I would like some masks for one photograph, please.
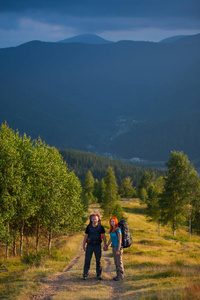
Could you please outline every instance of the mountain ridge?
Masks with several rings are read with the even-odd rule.
[[[73,43],[57,43],[34,41],[12,48],[0,49],[0,66],[2,71],[0,77],[0,91],[1,95],[0,112],[0,122],[7,121],[12,128],[25,132],[33,138],[40,136],[49,144],[58,148],[73,148],[78,150],[102,153],[109,152],[124,158],[138,157],[148,159],[159,157],[164,160],[168,159],[170,150],[183,150],[193,159],[198,159],[199,137],[195,135],[199,131],[199,124],[195,116],[194,126],[192,124],[193,113],[199,113],[199,99],[200,91],[199,87],[200,59],[198,48],[200,44],[200,35],[189,38],[187,37],[173,43],[164,44],[149,42],[122,41],[109,44],[97,45]],[[173,136],[168,138],[168,147],[164,149],[159,147],[162,131],[170,121],[178,129],[176,135],[170,129]],[[195,134],[185,134],[175,120],[184,119],[189,126],[184,129],[188,132],[193,126],[195,130]],[[152,144],[148,136],[148,128],[151,128],[151,137],[155,131],[154,147],[150,154],[148,150]],[[174,145],[174,136],[178,136],[179,144]],[[186,147],[186,143],[191,144],[191,150]],[[137,148],[132,140],[137,139]]]
[[[93,44],[99,45],[102,44],[109,44],[114,42],[105,39],[95,34],[82,34],[80,35],[74,36],[57,42],[60,43],[76,43]]]

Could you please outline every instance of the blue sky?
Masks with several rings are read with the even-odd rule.
[[[79,34],[92,33],[96,34],[106,39],[114,41],[122,40],[126,39],[131,40],[155,41],[156,42],[168,37],[178,35],[187,35],[200,33],[200,0],[55,0],[0,0],[0,48],[16,46],[32,40],[36,40],[56,42]]]

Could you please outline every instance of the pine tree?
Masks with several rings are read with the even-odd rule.
[[[91,172],[92,171],[88,171],[88,172],[85,177],[85,179],[83,185],[83,191],[88,194],[92,194],[94,190],[94,178]]]
[[[164,182],[163,177],[159,177],[154,183],[153,182],[149,188],[148,193],[147,205],[146,212],[147,217],[151,220],[157,222],[158,226],[158,233],[160,236],[161,230],[161,208],[159,204],[160,198],[163,191],[163,186]]]
[[[124,215],[124,211],[120,203],[118,202],[117,202],[113,209],[112,214],[112,216],[116,217],[120,222],[120,220],[124,220],[126,219]]]
[[[183,152],[179,152],[173,151],[171,154],[170,160],[165,164],[168,168],[167,176],[164,180],[164,190],[162,194],[160,202],[160,206],[162,210],[162,220],[164,224],[170,223],[172,228],[173,234],[175,237],[175,232],[178,227],[185,221],[187,217],[186,213],[187,211],[188,197],[190,193],[190,188],[189,188],[191,168],[188,158]]]
[[[130,177],[125,177],[127,178],[122,179],[121,184],[119,188],[119,193],[122,198],[129,198],[133,197],[134,193],[134,190],[132,181]]]
[[[85,177],[85,179],[83,185],[83,190],[82,197],[85,207],[88,208],[89,203],[96,203],[98,201],[96,197],[95,197],[93,193],[94,191],[94,185],[95,183],[94,178],[91,172],[92,171],[88,171],[88,172]]]
[[[197,220],[196,218],[198,214],[198,210],[200,213],[200,179],[197,172],[195,171],[193,166],[191,165],[190,167],[188,184],[187,186],[188,200],[187,215],[189,231],[189,238],[191,237],[193,226],[195,230],[195,228],[198,223],[200,223],[199,221],[199,217]]]
[[[108,169],[106,173],[104,178],[105,184],[105,190],[102,196],[102,200],[101,207],[102,208],[104,217],[109,217],[109,219],[112,215],[113,210],[117,202],[118,192],[118,186],[116,180],[115,174],[112,168],[110,167],[108,167]]]

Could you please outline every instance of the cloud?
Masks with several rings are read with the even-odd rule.
[[[108,16],[112,17],[117,16],[127,17],[134,16],[155,16],[159,14],[161,16],[171,16],[169,15],[178,16],[182,15],[185,16],[191,15],[192,17],[199,16],[200,10],[200,5],[199,0],[56,0],[25,0],[1,0],[0,5],[0,10],[6,12],[15,12],[26,11],[30,10],[35,11],[39,10],[42,11],[46,11],[50,10],[56,12],[63,13],[67,13],[71,15],[88,17],[89,16]]]
[[[144,35],[148,41],[148,35],[154,40],[165,38],[170,33],[174,33],[178,34],[186,32],[192,34],[200,32],[200,0],[56,0],[17,0],[0,0],[0,47],[5,46],[7,41],[7,45],[13,43],[15,45],[23,40],[23,42],[35,39],[54,41],[72,36],[77,34],[86,33],[97,33],[103,37],[112,36],[111,40],[127,39],[125,38],[142,40]]]

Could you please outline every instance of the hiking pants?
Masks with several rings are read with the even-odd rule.
[[[90,265],[93,253],[94,252],[96,260],[96,270],[97,276],[101,276],[102,269],[101,264],[101,244],[96,245],[88,244],[87,245],[85,256],[85,262],[83,275],[86,276],[88,275],[88,272],[90,268]]]
[[[116,268],[117,277],[122,278],[124,278],[124,269],[122,260],[123,248],[120,249],[120,255],[116,254],[118,247],[112,247],[113,255]]]

